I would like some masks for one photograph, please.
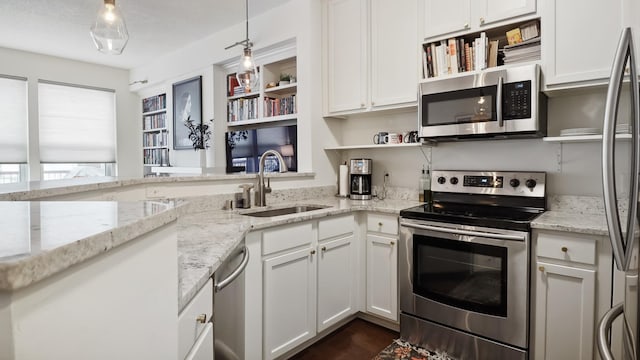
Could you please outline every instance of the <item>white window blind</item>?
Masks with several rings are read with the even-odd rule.
[[[10,78],[0,77],[0,127],[3,131],[0,131],[0,163],[27,163],[28,128],[27,87],[27,79]]]
[[[39,117],[39,133],[40,159],[41,163],[104,163],[115,162],[115,130],[116,126],[115,105],[115,93],[110,90],[95,89],[51,83],[41,81],[38,85]]]

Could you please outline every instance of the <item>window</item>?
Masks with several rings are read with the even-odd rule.
[[[27,78],[7,77],[0,75],[0,128],[3,128],[0,132],[0,183],[6,183],[17,182],[25,180],[27,158],[28,128],[27,87]]]
[[[38,85],[40,157],[43,173],[42,179],[47,180],[73,177],[96,176],[109,176],[114,175],[115,155],[115,131],[116,127],[115,94],[114,90],[91,88],[50,82],[40,80]]]

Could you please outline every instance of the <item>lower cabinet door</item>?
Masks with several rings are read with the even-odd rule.
[[[264,260],[264,321],[263,328],[264,350],[264,359],[272,359],[281,355],[315,336],[316,312],[316,261],[317,255],[315,249],[305,248]]]
[[[185,358],[185,360],[214,360],[214,349],[213,328],[213,324],[209,321],[189,352]]]
[[[353,254],[354,253],[353,234],[346,237],[320,244],[319,249],[318,272],[318,323],[317,328],[318,332],[322,331],[355,312],[356,269],[355,267],[356,263]]]
[[[595,289],[596,271],[592,270],[553,264],[537,261],[535,317],[535,359],[554,359],[573,360],[592,359],[595,327]]]
[[[367,239],[367,312],[386,318],[393,321],[398,321],[398,315],[397,260],[397,239],[394,237],[390,237],[368,234]]]

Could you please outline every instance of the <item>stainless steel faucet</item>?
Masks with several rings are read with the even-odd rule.
[[[270,193],[271,191],[269,179],[268,180],[269,183],[265,186],[264,175],[264,166],[265,160],[268,155],[274,155],[278,159],[279,165],[279,172],[283,173],[288,171],[288,169],[283,158],[280,153],[274,150],[270,149],[262,154],[259,161],[259,170],[258,185],[255,191],[255,202],[256,206],[266,206],[266,193]]]

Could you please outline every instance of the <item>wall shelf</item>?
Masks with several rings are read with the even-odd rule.
[[[602,141],[602,135],[578,135],[576,136],[567,136],[545,137],[544,136],[543,141],[547,142],[570,143],[593,142],[597,142]],[[631,134],[616,134],[616,139],[629,140],[631,139]]]
[[[257,119],[244,120],[232,122],[227,122],[227,126],[230,128],[248,125],[261,124],[267,123],[284,121],[297,119],[297,114],[290,114],[278,116],[268,117]]]
[[[325,150],[341,150],[362,149],[377,149],[400,148],[406,148],[426,146],[434,146],[434,144],[426,142],[422,143],[412,143],[390,144],[377,144],[355,145],[350,145],[330,147],[325,147]]]
[[[264,89],[265,95],[275,94],[276,95],[288,94],[291,93],[295,93],[297,90],[297,83],[292,83],[294,84],[290,84],[269,88]]]

